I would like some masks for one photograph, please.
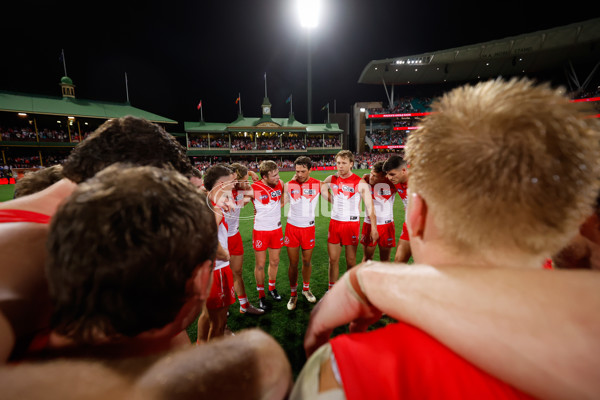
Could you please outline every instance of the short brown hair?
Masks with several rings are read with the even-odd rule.
[[[206,199],[184,176],[173,170],[146,166],[128,167],[121,164],[114,164],[78,186],[52,218],[47,244],[48,256],[46,272],[54,308],[53,327],[58,332],[80,342],[90,341],[94,333],[115,334],[134,336],[142,332],[162,327],[173,321],[187,299],[186,286],[198,266],[207,260],[214,260],[217,245],[216,222],[206,203]]]
[[[274,161],[270,160],[263,160],[259,165],[259,172],[262,178],[263,177],[268,176],[269,172],[279,169],[277,165]]]
[[[248,168],[242,164],[238,163],[232,163],[230,166],[232,170],[236,173],[236,180],[240,180],[245,177],[248,173]]]
[[[311,169],[312,165],[312,161],[309,157],[305,156],[299,156],[294,162],[294,166],[298,165],[302,165],[306,167],[307,169]]]
[[[432,113],[423,119],[419,128],[409,136],[405,156],[410,166],[409,187],[428,202],[444,237],[456,244],[473,249],[492,248],[500,243],[518,248],[536,256],[548,256],[559,250],[576,231],[583,218],[591,212],[598,190],[600,143],[598,120],[587,118],[588,113],[580,103],[572,103],[558,90],[552,90],[548,84],[536,85],[531,80],[515,78],[507,82],[500,79],[454,89],[432,104]]]
[[[148,165],[161,167],[170,165],[176,170],[188,177],[192,177],[192,166],[186,154],[186,150],[177,140],[158,125],[142,118],[127,116],[126,117],[111,119],[105,122],[90,135],[73,149],[64,165],[64,176],[77,183],[88,179],[104,168],[116,162],[123,162],[138,165]]]
[[[384,164],[384,161],[378,161],[372,165],[372,171],[378,174],[383,174],[384,172],[383,168]]]
[[[204,186],[207,191],[211,191],[217,181],[221,178],[225,176],[230,176],[233,171],[221,164],[217,164],[212,166],[205,172],[204,177]]]
[[[355,159],[354,155],[351,151],[347,150],[341,150],[336,154],[335,159],[339,158],[338,157],[350,159],[348,160],[352,163],[353,163]]]
[[[50,167],[44,168],[36,171],[28,172],[20,179],[16,183],[14,189],[14,198],[17,198],[38,192],[45,189],[55,183],[63,179],[63,169],[62,165],[58,164]]]

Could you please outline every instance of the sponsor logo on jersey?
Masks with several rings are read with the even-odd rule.
[[[355,193],[355,190],[353,186],[343,185],[342,187],[342,191],[350,193]]]
[[[273,198],[280,197],[281,195],[281,190],[276,190],[278,191],[272,191],[271,194],[271,198]]]
[[[309,196],[314,195],[316,194],[316,190],[314,189],[303,189],[303,195],[307,195]]]

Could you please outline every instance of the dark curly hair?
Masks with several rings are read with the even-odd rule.
[[[159,167],[170,165],[177,171],[188,177],[192,176],[192,166],[186,154],[186,149],[160,126],[144,119],[130,116],[108,120],[98,128],[88,137],[73,149],[63,167],[64,176],[77,183],[84,181],[111,164],[118,162],[123,162],[138,165],[149,165]]]
[[[215,218],[206,205],[206,199],[185,177],[173,170],[146,166],[126,166],[115,163],[78,187],[52,218],[47,244],[48,256],[46,272],[54,308],[53,329],[79,342],[90,342],[94,333],[133,336],[145,331],[162,327],[173,321],[190,294],[186,292],[186,285],[193,276],[198,266],[208,260],[214,260],[217,244]]]

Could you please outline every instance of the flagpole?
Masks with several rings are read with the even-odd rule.
[[[201,114],[201,122],[205,121],[203,119],[203,107],[202,103],[200,108]]]
[[[267,92],[267,81],[266,72],[264,73],[264,77],[265,93],[265,98],[267,98],[268,97]]]
[[[130,102],[128,88],[128,81],[127,74],[125,71],[125,81],[126,91],[127,103],[129,104]]]
[[[64,72],[65,76],[69,76],[67,75],[66,62],[64,53],[64,49],[61,49],[62,60],[63,62]]]
[[[239,108],[239,112],[240,116],[242,114],[241,101],[241,93],[238,93],[238,97],[239,101],[238,102]]]
[[[293,114],[293,95],[290,95],[290,113]]]

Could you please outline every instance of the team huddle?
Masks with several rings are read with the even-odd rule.
[[[344,247],[347,268],[351,268],[357,264],[356,256],[359,243],[364,247],[364,261],[372,259],[377,246],[382,261],[389,261],[391,252],[396,245],[396,234],[393,211],[396,193],[401,197],[406,210],[407,192],[407,165],[400,156],[393,155],[388,160],[375,163],[370,173],[360,177],[351,171],[355,156],[349,150],[342,150],[336,156],[337,173],[321,181],[310,176],[312,162],[309,157],[301,156],[294,161],[295,173],[293,179],[285,183],[280,179],[278,166],[273,160],[262,161],[257,174],[239,163],[214,165],[205,172],[201,186],[206,191],[219,227],[219,245],[211,295],[207,304],[209,320],[214,322],[217,335],[223,331],[228,307],[235,302],[236,292],[240,303],[240,313],[261,314],[270,309],[265,292],[265,277],[268,276],[268,294],[275,301],[283,300],[276,288],[276,280],[282,246],[286,246],[289,259],[289,272],[290,296],[287,307],[290,311],[296,308],[298,296],[298,267],[302,259],[302,294],[310,303],[316,303],[316,298],[310,290],[311,264],[312,253],[315,246],[315,217],[319,196],[332,205],[327,244],[329,259],[329,289],[338,280],[340,256]],[[254,207],[252,243],[256,261],[254,273],[259,297],[257,308],[248,302],[242,277],[243,243],[239,228],[240,210],[251,201]],[[408,261],[410,254],[408,231],[404,225],[395,261]],[[362,231],[360,226],[361,200],[366,209]],[[287,223],[284,230],[281,219],[283,207],[287,207]],[[199,332],[208,332],[201,321]],[[376,229],[372,229],[372,221],[376,222]]]

